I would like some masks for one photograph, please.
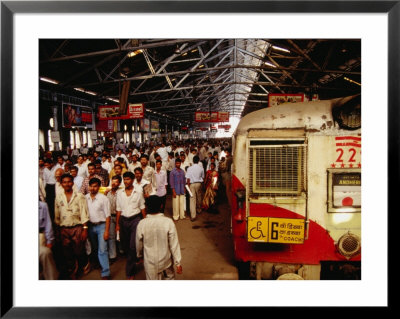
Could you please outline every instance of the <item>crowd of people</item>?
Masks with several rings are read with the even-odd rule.
[[[189,218],[193,223],[198,215],[206,211],[213,213],[217,212],[218,198],[226,198],[231,205],[230,173],[232,161],[230,140],[194,140],[153,143],[138,145],[117,144],[112,151],[85,148],[57,154],[42,151],[39,160],[39,262],[41,279],[76,279],[98,268],[102,279],[111,279],[110,267],[120,255],[126,257],[125,277],[131,280],[135,277],[142,262],[145,270],[146,279],[175,279],[175,267],[178,274],[182,272],[180,247],[176,227],[176,223],[180,220]],[[166,217],[165,212],[167,199],[171,199],[172,218]]]

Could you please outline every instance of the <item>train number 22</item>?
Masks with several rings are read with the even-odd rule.
[[[357,152],[354,148],[351,148],[347,151],[350,153],[350,157],[348,161],[349,162],[356,162],[356,160],[354,158]],[[344,150],[342,148],[338,148],[337,150],[336,148],[336,152],[339,152],[339,154],[336,160],[336,162],[343,162],[343,160],[342,158],[344,154]]]

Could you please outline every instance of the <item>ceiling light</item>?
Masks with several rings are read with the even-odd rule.
[[[91,91],[87,91],[82,88],[74,88],[74,90],[78,91],[92,95],[97,95],[97,93]]]
[[[203,64],[199,66],[199,68],[203,68],[205,66]]]
[[[54,84],[58,84],[59,82],[55,80],[45,77],[40,77],[40,80],[46,82]]]
[[[141,49],[138,50],[129,52],[127,55],[127,57],[131,58],[143,52],[142,51]]]
[[[264,62],[265,65],[276,68],[276,65],[275,65],[271,63],[266,61],[267,62]]]
[[[344,77],[344,81],[345,80],[358,85],[361,86],[361,84],[360,83],[346,77]]]
[[[276,46],[272,46],[272,48],[276,50],[281,51],[288,53],[290,53],[290,51],[284,48]]]

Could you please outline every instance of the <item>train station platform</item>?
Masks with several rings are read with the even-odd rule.
[[[175,222],[181,249],[183,274],[176,274],[175,280],[238,280],[238,271],[234,263],[232,239],[230,229],[230,208],[227,203],[226,198],[222,197],[219,201],[217,213],[201,212],[193,223],[189,218]],[[119,255],[117,261],[110,266],[112,280],[126,280],[125,271],[126,258]],[[85,276],[78,279],[82,280],[100,280],[100,269],[93,269]],[[168,195],[164,214],[168,217],[172,218],[172,204],[171,195]],[[136,280],[145,280],[145,275],[142,263],[139,273],[135,277]]]

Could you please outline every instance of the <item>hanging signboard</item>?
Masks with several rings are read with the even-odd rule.
[[[128,104],[127,113],[128,114],[123,115],[119,115],[119,110],[120,106],[118,105],[113,105],[99,106],[98,109],[98,116],[99,120],[109,120],[114,119],[112,120],[123,119],[143,119],[144,117],[144,105],[142,104]]]
[[[154,120],[151,120],[151,132],[159,132],[159,122]]]
[[[195,122],[229,122],[229,112],[211,112],[211,120],[210,117],[210,112],[195,112]]]
[[[142,119],[140,122],[140,126],[141,130],[145,132],[149,132],[150,128],[150,123],[149,119]]]
[[[231,125],[218,125],[218,128],[221,129],[229,130],[231,127]]]
[[[58,142],[60,142],[60,132],[58,131],[51,131],[51,140],[53,143]]]
[[[81,106],[70,104],[62,103],[62,124],[64,128],[79,127],[83,127],[92,128],[92,109],[89,107]]]
[[[304,94],[269,94],[268,97],[268,107],[275,106],[285,103],[290,103],[303,102],[304,100]]]
[[[128,104],[128,115],[130,119],[139,119],[144,118],[144,105],[142,104]]]
[[[98,134],[97,136],[97,131],[90,131],[90,138],[93,140],[97,140]]]
[[[229,122],[229,112],[218,112],[218,122]]]
[[[99,120],[96,124],[96,129],[99,131],[110,132],[114,132],[114,122],[117,122],[117,120]]]

